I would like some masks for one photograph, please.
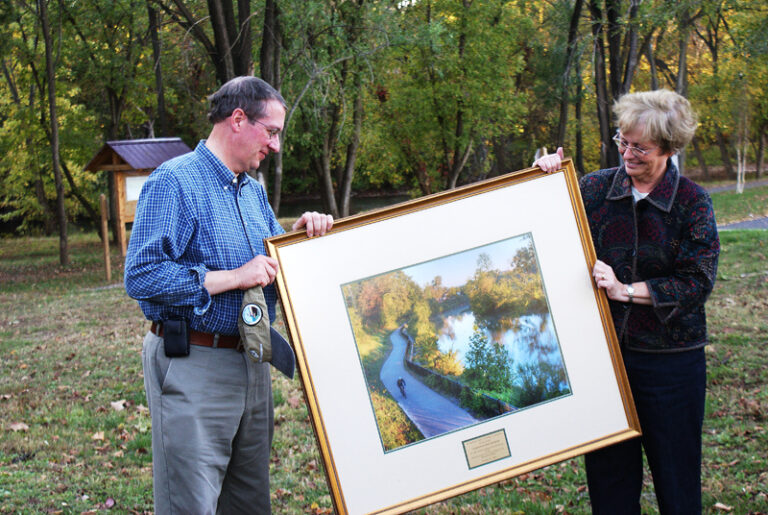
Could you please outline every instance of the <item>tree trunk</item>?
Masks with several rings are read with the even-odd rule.
[[[565,145],[566,131],[568,115],[570,72],[574,62],[579,21],[583,4],[583,0],[576,0],[574,6],[571,16],[569,28],[565,67],[562,78],[559,122],[556,143],[556,147],[561,147]]]
[[[214,35],[214,40],[217,51],[217,71],[222,84],[235,77],[235,72],[232,53],[232,49],[228,31],[224,11],[221,0],[208,0],[208,7]]]
[[[340,215],[343,217],[350,215],[351,188],[355,170],[355,165],[362,127],[363,111],[363,96],[364,94],[360,72],[358,71],[355,76],[355,94],[353,118],[353,130],[350,141],[346,150],[346,159],[342,179],[338,186],[339,190],[339,203]]]
[[[639,58],[638,34],[635,23],[637,18],[640,0],[630,0],[630,6],[628,26],[627,43],[628,48],[627,51],[623,77],[619,94],[613,97],[616,99],[629,92],[630,88],[637,66]],[[620,61],[623,57],[623,53],[616,56],[612,54],[610,59],[616,59]]]
[[[690,22],[687,8],[684,8],[681,14],[678,45],[678,71],[675,91],[683,97],[687,97],[688,80],[687,65],[687,52],[690,36],[689,26]],[[685,149],[681,149],[678,155],[678,166],[680,174],[684,176],[685,170],[685,160],[686,154]]]
[[[252,37],[251,32],[251,4],[249,0],[238,0],[238,22],[235,26],[236,32],[233,43],[234,61],[235,73],[239,76],[248,76],[254,74],[253,63],[251,56]]]
[[[339,125],[341,114],[341,109],[339,105],[332,103],[327,108],[330,113],[330,122],[327,130],[322,138],[320,156],[314,159],[316,171],[317,171],[321,190],[321,196],[328,212],[336,218],[340,217],[336,199],[333,182],[332,157],[338,139]]]
[[[38,0],[45,47],[46,73],[49,107],[49,114],[51,129],[51,149],[57,199],[57,216],[59,227],[59,237],[60,263],[63,267],[69,264],[67,229],[67,223],[62,175],[59,158],[59,143],[58,122],[56,106],[54,66],[52,52],[52,40],[47,7],[47,0]]]
[[[575,166],[579,176],[583,176],[586,172],[584,163],[583,140],[583,126],[582,105],[583,101],[582,90],[582,76],[581,67],[578,63],[576,72],[578,78],[576,86],[577,88],[575,106],[576,130],[576,143]]]
[[[721,156],[726,173],[728,178],[733,179],[735,178],[735,173],[731,161],[729,152],[728,145],[722,132],[719,126],[719,124],[715,123],[715,129],[718,146],[720,150]]]
[[[597,98],[596,103],[601,145],[600,150],[600,168],[606,168],[618,165],[618,152],[614,152],[617,156],[612,160],[611,152],[613,145],[611,140],[610,105],[610,99],[608,95],[605,61],[605,49],[603,41],[603,30],[602,11],[596,0],[590,0],[589,7],[592,19],[592,30],[594,42],[593,54],[594,70],[594,78]]]
[[[760,178],[762,173],[765,151],[765,126],[759,128],[759,133],[757,138],[758,144],[756,155],[756,178]]]
[[[96,209],[81,192],[74,181],[72,174],[65,163],[60,162],[61,168],[73,194],[86,211],[91,219],[98,225],[100,218],[100,213],[96,211]]]
[[[281,90],[280,60],[282,40],[282,31],[280,23],[280,12],[275,0],[266,0],[264,10],[264,17],[260,55],[260,77],[279,91]],[[272,208],[276,215],[279,213],[281,198],[282,174],[282,154],[275,154],[266,163],[267,167],[264,171],[266,175],[271,167],[274,172],[272,182],[272,193],[271,202]],[[281,134],[281,149],[285,138],[286,134]]]
[[[650,83],[651,90],[655,90],[659,89],[658,73],[656,65],[656,60],[654,56],[650,37],[646,45],[645,54],[648,61],[649,65],[651,84]]]
[[[339,218],[339,212],[335,197],[330,167],[330,164],[326,158],[325,154],[319,157],[313,157],[312,161],[319,179],[321,191],[321,197],[325,212],[331,214],[335,218]]]
[[[35,193],[38,203],[42,207],[44,215],[43,219],[44,233],[47,236],[52,235],[56,227],[56,216],[55,211],[51,207],[46,196],[42,177],[46,171],[43,167],[40,171],[39,176],[35,177],[34,186],[35,184]]]
[[[158,17],[157,12],[152,6],[149,0],[147,0],[147,6],[149,22],[149,27],[152,45],[155,77],[155,89],[157,100],[157,112],[158,130],[155,132],[162,137],[168,135],[168,129],[167,125],[161,62],[161,47],[158,32]]]
[[[692,143],[696,157],[702,172],[702,176],[704,180],[709,180],[710,176],[709,170],[700,147],[698,138],[694,136],[692,140]]]

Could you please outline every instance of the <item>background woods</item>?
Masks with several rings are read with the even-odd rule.
[[[549,1],[405,0],[401,1],[227,0],[11,0],[0,3],[0,227],[1,232],[60,234],[62,259],[66,256],[66,221],[88,225],[95,219],[98,194],[109,192],[108,175],[81,171],[106,140],[179,135],[191,147],[210,130],[205,118],[206,95],[232,76],[255,73],[279,87],[289,104],[282,154],[274,156],[257,172],[279,214],[286,200],[309,196],[320,200],[323,209],[340,217],[352,213],[351,199],[362,193],[423,195],[528,166],[537,147],[563,145],[581,172],[618,163],[610,104],[628,90],[667,87],[688,96],[700,114],[701,127],[682,167],[706,177],[717,171],[742,180],[746,170],[762,173],[768,113],[768,33],[768,7],[762,2],[742,0],[561,0]]]

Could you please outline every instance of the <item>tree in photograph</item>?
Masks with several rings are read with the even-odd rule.
[[[412,284],[409,278],[403,272],[399,271],[393,274],[387,274],[387,284],[383,287],[387,290],[382,296],[381,321],[382,327],[388,329],[394,329],[403,323],[412,306],[411,290]]]
[[[503,392],[508,390],[512,384],[512,371],[513,361],[504,345],[496,342],[491,342],[481,329],[476,327],[474,332],[470,339],[469,349],[465,357],[465,369],[461,379],[469,386],[486,391]]]
[[[428,302],[423,299],[416,299],[412,310],[411,319],[408,324],[409,332],[412,336],[414,340],[413,355],[414,360],[426,365],[433,366],[440,353],[437,343],[438,339],[434,325],[431,320],[432,312]]]
[[[517,401],[520,407],[529,406],[550,399],[560,396],[568,392],[566,382],[565,369],[559,364],[553,364],[548,361],[543,360],[533,364],[529,364],[518,366],[518,380],[519,392]]]
[[[458,351],[454,350],[451,350],[447,352],[441,352],[439,356],[434,361],[433,369],[438,373],[445,376],[452,376],[457,377],[462,375],[464,368],[458,356]]]
[[[464,286],[463,291],[469,299],[471,308],[480,326],[493,331],[509,329],[514,326],[517,319],[525,315],[546,313],[548,309],[532,243],[518,251],[511,261],[512,269],[503,271],[491,269],[490,258],[481,256],[478,260],[478,267],[472,279]]]

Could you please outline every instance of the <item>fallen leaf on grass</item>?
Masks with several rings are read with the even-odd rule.
[[[103,431],[99,431],[99,432],[94,433],[91,438],[93,440],[99,441],[103,441],[104,439],[104,433]]]
[[[279,488],[275,490],[274,494],[276,498],[281,499],[284,497],[287,497],[292,495],[292,493],[288,490],[281,488]]]
[[[301,402],[299,398],[297,397],[290,397],[287,402],[291,407],[291,408],[295,409],[299,407]]]
[[[313,515],[329,515],[334,512],[333,511],[327,508],[320,508],[318,504],[315,502],[313,502],[310,507],[309,511],[307,512]]]
[[[717,502],[713,507],[716,509],[723,511],[729,512],[733,510],[733,507],[724,504],[719,502]]]
[[[110,402],[111,407],[116,411],[121,411],[125,409],[126,400],[125,399],[121,399],[121,400]]]
[[[29,430],[29,426],[26,424],[22,422],[14,422],[9,425],[9,429],[13,430],[14,432],[23,431],[25,432]]]

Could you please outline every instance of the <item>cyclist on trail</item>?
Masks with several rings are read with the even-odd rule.
[[[397,380],[397,385],[400,390],[403,397],[406,397],[405,388],[406,383],[404,379],[400,376]]]

